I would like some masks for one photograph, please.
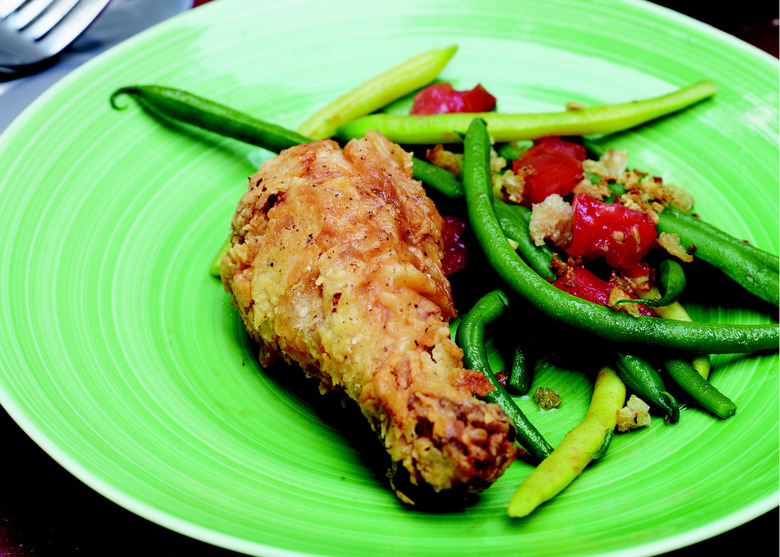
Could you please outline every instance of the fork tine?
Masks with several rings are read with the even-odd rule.
[[[0,0],[0,19],[3,19],[7,17],[13,12],[20,8],[27,0]]]
[[[39,40],[55,26],[64,20],[79,1],[80,0],[54,0],[32,21],[29,24],[23,31],[27,36],[35,40]]]
[[[57,52],[65,48],[83,33],[105,8],[111,0],[75,0],[75,4],[62,19],[57,22],[39,41],[42,46],[51,52]]]
[[[27,0],[7,17],[6,23],[16,29],[23,30],[43,14],[52,5],[59,1],[57,0]]]
[[[52,63],[57,56],[86,30],[100,15],[111,0],[24,0],[19,9],[6,18],[0,18],[0,82],[35,72]],[[39,16],[21,30],[8,22],[24,10],[41,9],[45,2],[47,7],[51,5],[51,10],[44,9],[39,12]],[[7,10],[10,2],[18,2],[18,0],[0,0],[0,7]]]

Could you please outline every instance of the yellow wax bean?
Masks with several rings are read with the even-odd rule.
[[[618,411],[624,406],[626,391],[625,386],[614,370],[606,367],[600,371],[596,380],[590,407],[583,421],[566,435],[560,445],[527,476],[515,493],[508,506],[508,515],[512,517],[524,517],[531,513],[534,509],[560,492],[574,480],[593,459],[593,455],[599,452],[603,445],[608,432],[615,428]]]
[[[702,355],[692,358],[691,363],[694,368],[704,379],[708,379],[711,369],[711,358],[707,355]]]
[[[573,136],[597,134],[607,134],[629,129],[688,107],[714,95],[717,89],[713,82],[701,81],[661,96],[636,101],[549,113],[512,114],[495,112],[483,113],[457,113],[426,115],[408,115],[377,113],[363,116],[339,127],[337,135],[343,139],[361,137],[369,130],[378,130],[394,142],[404,144],[460,143],[472,120],[478,117],[486,122],[491,138],[496,142],[506,142],[525,139],[535,139],[547,136]]]
[[[331,137],[339,127],[357,118],[371,113],[407,94],[428,84],[434,80],[456,52],[457,44],[446,48],[427,51],[412,58],[385,72],[370,79],[324,107],[315,113],[298,128],[297,132],[313,139],[321,139]]]

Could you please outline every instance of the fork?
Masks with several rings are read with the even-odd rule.
[[[54,62],[59,54],[77,39],[102,12],[111,0],[0,0],[0,80],[6,80],[39,71]]]

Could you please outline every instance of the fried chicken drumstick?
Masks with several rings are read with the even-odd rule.
[[[474,398],[492,388],[481,373],[463,368],[461,351],[450,338],[448,322],[455,314],[450,285],[442,271],[441,217],[419,182],[412,179],[411,156],[380,134],[370,132],[363,138],[349,142],[342,151],[331,139],[295,146],[263,164],[251,179],[232,219],[231,247],[221,261],[221,278],[251,337],[259,344],[260,362],[264,368],[282,360],[297,365],[320,382],[320,391],[340,390],[357,403],[389,454],[391,485],[402,501],[410,503],[435,492],[459,496],[479,492],[498,479],[516,456],[513,425],[498,406]]]

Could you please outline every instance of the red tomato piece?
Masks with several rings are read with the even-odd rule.
[[[627,208],[620,204],[606,204],[588,195],[578,193],[573,201],[574,218],[572,234],[572,244],[566,251],[569,255],[588,259],[604,257],[607,263],[613,267],[631,269],[639,262],[653,245],[657,237],[657,231],[652,220],[643,212]]]
[[[524,178],[523,205],[530,206],[535,203],[539,203],[552,194],[558,194],[564,196],[570,194],[583,177],[582,161],[585,157],[585,151],[582,147],[582,153],[576,148],[582,146],[550,138],[539,142],[524,152],[521,157],[513,161],[513,172]],[[569,153],[575,154],[576,158]]]
[[[621,267],[622,275],[629,279],[650,279],[650,272],[651,270],[650,265],[642,261],[636,261],[638,262]]]
[[[576,266],[568,269],[566,274],[556,280],[553,285],[562,290],[568,293],[578,297],[604,306],[608,306],[609,296],[614,286],[608,282],[601,279],[585,268],[581,266]]]
[[[462,112],[472,113],[489,112],[495,109],[497,102],[496,98],[485,89],[481,84],[477,84],[475,87],[462,93],[464,104],[464,109]]]
[[[466,232],[465,233],[466,226],[465,222],[459,218],[443,216],[444,223],[442,231],[443,249],[443,254],[442,265],[444,274],[449,275],[465,267],[467,256],[467,245],[465,240]]]
[[[562,140],[560,138],[553,136],[549,136],[535,141],[534,148],[541,148],[549,150],[557,151],[570,156],[582,162],[586,160],[587,156],[587,152],[584,146],[580,144]]]
[[[566,274],[556,280],[553,285],[562,290],[579,298],[604,306],[609,307],[610,295],[615,286],[607,281],[603,280],[584,267],[580,266],[575,266],[568,269]],[[647,316],[656,317],[657,315],[652,308],[642,305],[637,305],[636,308],[640,315]],[[626,292],[627,299],[638,299],[635,295]]]
[[[496,98],[492,95],[479,84],[470,90],[462,91],[455,91],[450,83],[435,83],[424,88],[415,95],[410,115],[424,115],[454,113],[471,113],[492,111],[496,105]]]

